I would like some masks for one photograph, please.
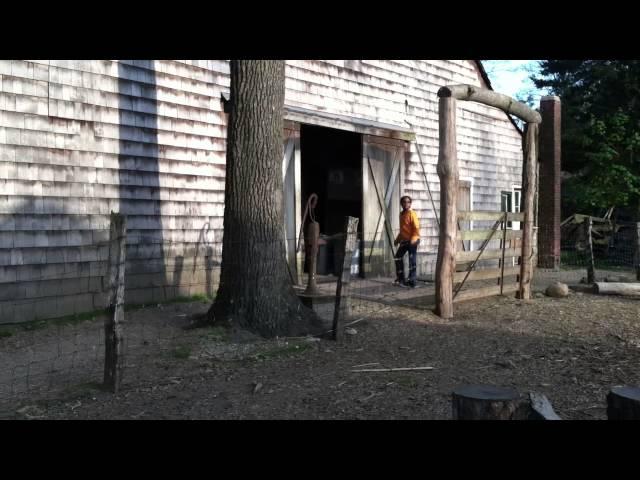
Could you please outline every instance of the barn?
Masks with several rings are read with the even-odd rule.
[[[101,309],[105,306],[104,278],[108,253],[109,213],[119,212],[127,216],[126,302],[133,304],[157,303],[183,296],[215,294],[223,230],[226,119],[225,103],[229,96],[229,62],[220,60],[0,60],[0,324],[58,317]],[[377,275],[376,265],[389,265],[390,248],[384,218],[397,228],[400,195],[410,195],[422,222],[418,275],[429,279],[435,267],[438,237],[435,213],[439,208],[438,149],[438,89],[446,84],[467,84],[491,88],[480,62],[467,60],[294,60],[286,62],[285,128],[283,134],[283,166],[287,260],[296,280],[303,279],[301,255],[295,253],[305,202],[311,193],[318,194],[317,218],[326,237],[339,233],[345,214],[360,218],[361,245],[357,270],[360,275]],[[459,209],[518,211],[522,176],[522,133],[503,111],[467,101],[458,108],[457,135],[460,174]]]

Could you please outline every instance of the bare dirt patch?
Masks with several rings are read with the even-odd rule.
[[[117,396],[102,391],[79,375],[63,394],[47,400],[31,395],[16,399],[3,407],[3,418],[100,419],[451,419],[450,393],[461,384],[482,383],[513,387],[522,392],[537,391],[546,394],[561,417],[567,419],[606,419],[606,394],[613,385],[640,385],[640,300],[575,293],[560,299],[544,297],[525,302],[503,296],[456,304],[456,318],[446,321],[421,308],[370,305],[376,312],[354,325],[355,332],[338,344],[328,340],[294,339],[231,341],[223,330],[213,328],[183,330],[192,315],[207,310],[205,302],[142,309],[128,314],[130,339],[124,388]],[[351,372],[355,368],[388,368],[432,366],[433,370],[390,372]],[[82,328],[94,331],[102,325],[96,320]],[[14,335],[0,342],[19,341]],[[102,377],[99,369],[93,376],[97,382]]]

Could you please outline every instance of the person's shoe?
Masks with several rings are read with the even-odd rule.
[[[406,281],[404,285],[411,288],[416,288],[416,282],[412,281]]]
[[[405,285],[405,281],[400,279],[396,279],[393,283],[394,286],[403,286]]]

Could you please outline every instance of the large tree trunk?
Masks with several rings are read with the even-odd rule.
[[[283,148],[283,123],[285,68],[284,61],[256,60],[232,60],[230,64],[231,76],[231,92],[226,161],[224,233],[220,283],[214,303],[208,313],[208,321],[243,328],[267,337],[302,334],[309,332],[315,315],[300,303],[292,287],[287,270],[283,229],[284,219],[282,166]]]

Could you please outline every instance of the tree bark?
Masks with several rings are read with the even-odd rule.
[[[224,232],[220,283],[215,300],[207,315],[209,322],[222,322],[230,326],[236,326],[267,337],[304,334],[314,331],[316,315],[301,304],[292,287],[285,259],[283,184],[282,174],[285,61],[259,60],[232,60],[230,64],[231,92],[226,157]]]
[[[459,177],[457,161],[456,134],[456,98],[444,97],[439,99],[439,156],[437,170],[440,180],[440,227],[435,287],[436,303],[436,314],[443,318],[453,318],[453,275],[455,271],[456,241],[457,230],[456,201]]]

